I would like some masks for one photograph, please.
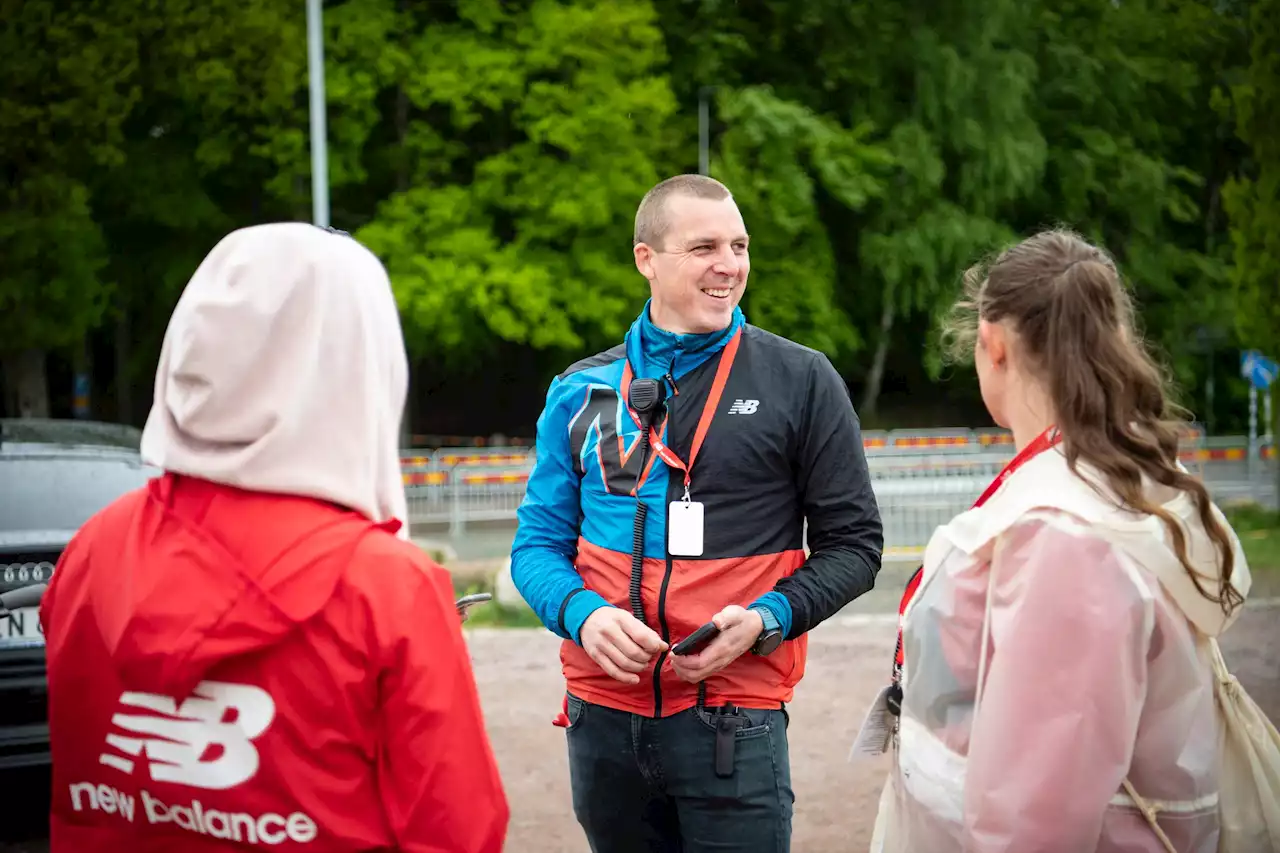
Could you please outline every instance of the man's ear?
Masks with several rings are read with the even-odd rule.
[[[642,242],[634,245],[633,249],[633,253],[637,270],[648,280],[652,281],[655,277],[653,266],[653,261],[655,254],[654,250],[647,244]]]

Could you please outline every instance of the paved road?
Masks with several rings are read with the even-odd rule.
[[[865,707],[883,682],[895,632],[891,613],[840,615],[812,633],[807,673],[790,710],[793,783],[797,798],[793,849],[807,853],[845,853],[866,848],[887,758],[854,767],[844,759]],[[585,853],[587,849],[571,813],[562,732],[549,724],[559,707],[562,685],[558,667],[557,640],[542,630],[469,629],[468,633],[488,724],[513,809],[507,849],[515,853]],[[1237,676],[1273,720],[1280,720],[1280,606],[1249,607],[1223,641],[1224,653]],[[49,782],[37,778],[19,786],[5,780],[0,808],[3,827],[15,827],[26,819],[25,840],[15,842],[15,829],[6,829],[10,844],[0,836],[0,853],[48,853],[39,828],[46,805],[39,799]]]

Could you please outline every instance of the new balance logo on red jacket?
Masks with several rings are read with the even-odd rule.
[[[254,686],[205,681],[198,685],[193,696],[178,706],[173,698],[146,693],[124,692],[119,703],[136,711],[117,713],[112,717],[113,725],[129,734],[110,733],[105,740],[115,751],[102,754],[99,762],[130,775],[136,763],[123,755],[148,758],[151,779],[213,790],[225,790],[249,780],[256,774],[260,758],[252,741],[267,729],[275,715],[275,704],[268,693]]]
[[[85,523],[65,550],[39,612],[47,640],[52,788],[49,852],[124,851],[128,853],[234,853],[265,848],[333,853],[365,853],[369,851],[501,853],[509,812],[490,747],[447,572],[396,533],[398,522],[377,523],[328,501],[257,492],[170,473],[123,497]]]
[[[259,769],[260,757],[253,741],[267,730],[276,715],[275,702],[268,692],[256,686],[205,680],[180,704],[174,697],[125,690],[118,701],[123,709],[110,718],[115,730],[105,737],[109,750],[99,757],[99,764],[133,777],[142,763],[150,780],[221,792],[250,781]],[[310,816],[298,810],[286,816],[271,812],[258,815],[220,810],[194,797],[187,803],[167,804],[143,787],[135,798],[121,782],[119,788],[105,780],[72,782],[68,791],[74,812],[90,810],[116,815],[132,824],[141,820],[153,825],[169,823],[190,832],[239,843],[277,845],[287,840],[305,845],[317,838],[317,825]]]

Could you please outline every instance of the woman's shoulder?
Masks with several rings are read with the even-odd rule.
[[[959,515],[939,530],[939,535],[964,552],[974,553],[991,544],[1011,527],[1052,516],[1070,517],[1083,524],[1101,523],[1115,511],[1115,507],[1077,471],[1072,471],[1061,451],[1054,449],[1038,455],[1012,473],[986,502]]]

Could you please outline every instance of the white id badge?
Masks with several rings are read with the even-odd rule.
[[[878,693],[869,710],[850,751],[849,758],[850,762],[883,754],[889,747],[893,733],[893,718],[888,708],[887,697],[891,687],[887,684]]]
[[[685,556],[695,557],[703,555],[704,545],[704,508],[701,502],[678,500],[670,503],[668,521],[668,550],[672,556]]]

